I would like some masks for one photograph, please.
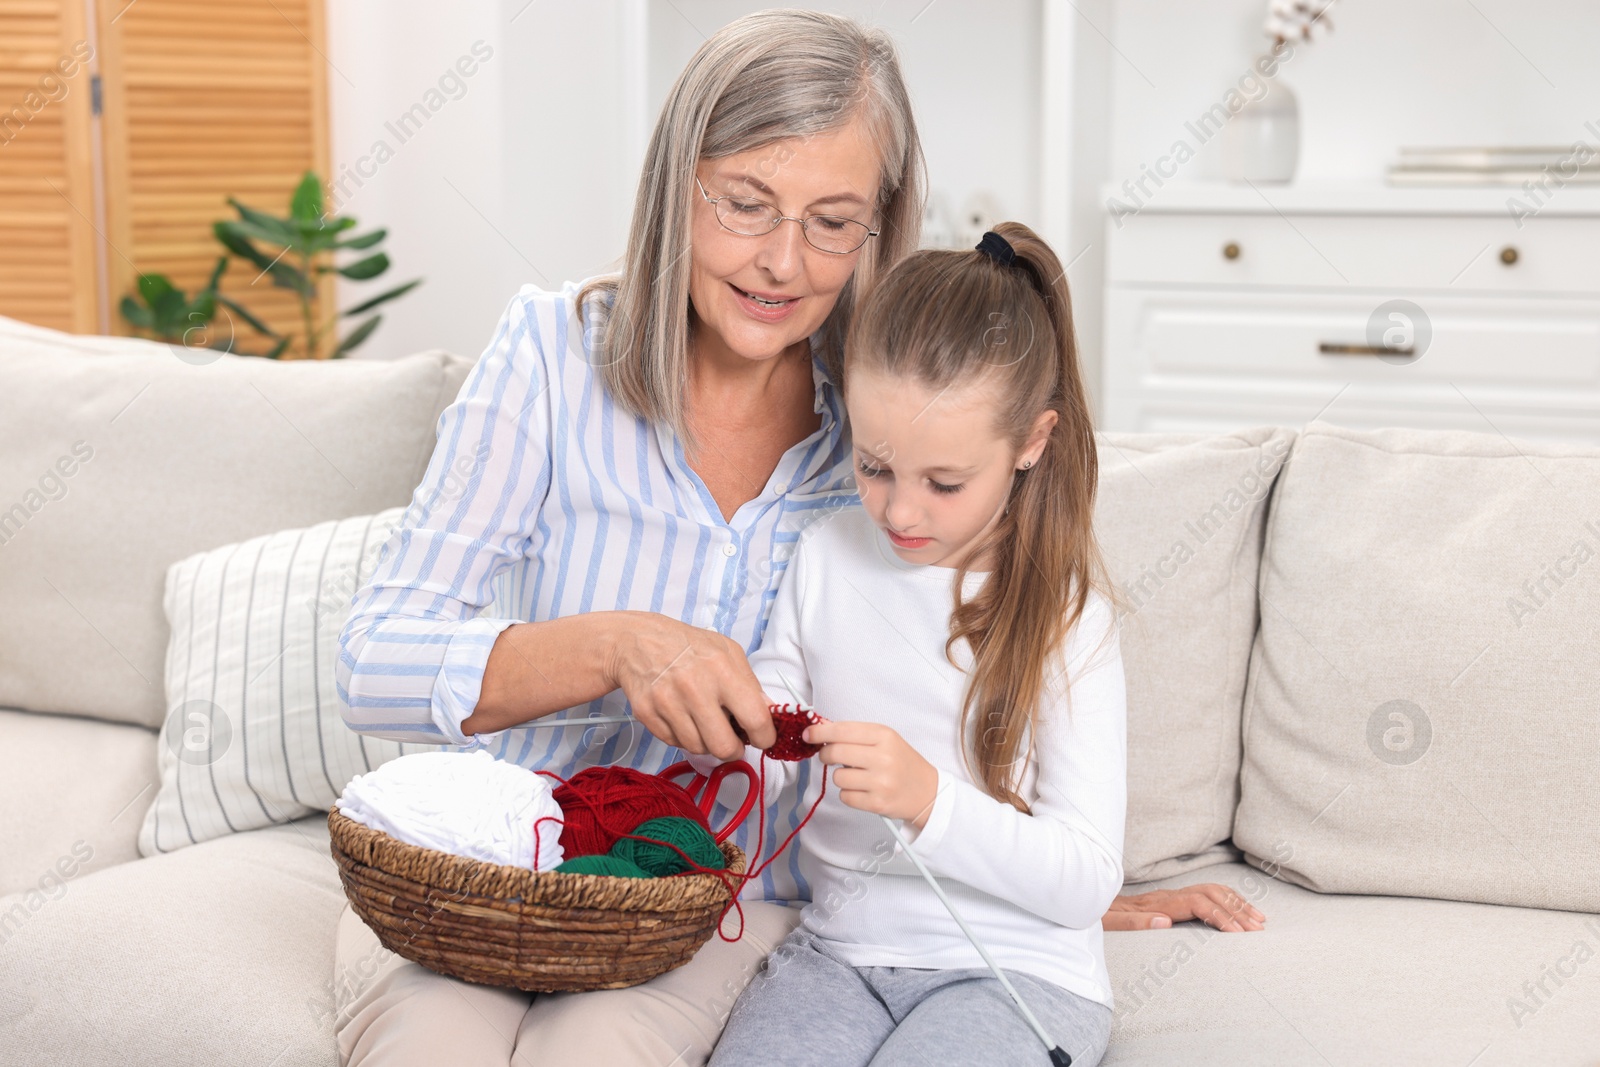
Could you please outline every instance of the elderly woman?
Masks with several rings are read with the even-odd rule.
[[[670,91],[646,153],[622,274],[550,292],[527,286],[512,299],[485,353],[438,424],[438,443],[425,477],[342,633],[338,676],[348,725],[372,736],[487,750],[499,758],[568,776],[585,766],[622,764],[655,773],[690,753],[736,758],[744,752],[732,720],[760,747],[775,739],[766,699],[747,663],[798,536],[820,514],[855,503],[850,444],[837,391],[842,339],[852,309],[874,278],[918,245],[924,193],[923,154],[892,42],[846,19],[818,13],[772,10],[734,21],[704,43]],[[767,954],[793,929],[810,888],[787,855],[744,891],[745,933],[733,944],[713,937],[687,965],[630,989],[539,996],[448,979],[387,952],[348,907],[340,921],[335,975],[341,1064],[703,1064],[735,999]],[[1198,916],[1226,929],[1259,926],[1225,888],[1124,899],[1105,919],[1108,929],[1165,924]],[[529,729],[532,719],[627,713],[638,726]],[[765,811],[778,839],[800,820],[795,792]],[[752,817],[733,840],[752,848]]]

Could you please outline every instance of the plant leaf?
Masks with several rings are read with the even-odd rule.
[[[336,247],[336,235],[338,231],[331,227],[321,227],[314,225],[302,226],[301,238],[302,246],[307,253],[313,255]]]
[[[338,273],[347,278],[354,280],[364,280],[372,278],[384,272],[390,265],[390,261],[385,253],[380,252],[338,269]]]
[[[166,276],[158,273],[145,273],[138,276],[137,283],[138,289],[146,304],[154,309],[163,296],[174,291],[175,287]]]
[[[249,207],[232,197],[228,197],[228,202],[240,214],[240,220],[232,225],[248,224],[259,232],[253,235],[279,245],[291,245],[297,240],[299,232],[292,222]]]
[[[346,249],[358,250],[371,247],[382,241],[387,235],[387,229],[380,229],[369,233],[338,242],[335,247]]]
[[[219,294],[217,300],[226,308],[235,313],[249,325],[259,333],[271,337],[279,337],[277,333],[262,322],[246,309],[233,300],[226,296]]]
[[[206,290],[212,292],[217,290],[220,280],[230,261],[228,256],[224,255],[219,258],[207,283]]]
[[[241,230],[241,223],[228,220],[213,223],[213,231],[218,240],[231,252],[244,258],[255,264],[259,269],[266,270],[273,260],[257,249],[250,241],[249,236]]]
[[[215,316],[217,294],[214,289],[207,289],[201,291],[194,300],[188,303],[184,316],[186,320],[192,323],[198,318],[200,323],[207,323]]]
[[[309,297],[313,292],[313,285],[300,269],[280,260],[268,269],[275,286],[296,291]]]
[[[339,234],[355,225],[355,220],[341,217],[320,219],[320,224],[302,224],[302,231],[311,251],[318,252],[328,249],[342,247],[336,238]]]
[[[265,358],[274,359],[278,359],[290,343],[290,337],[283,337],[274,348],[264,355]]]
[[[228,223],[234,232],[244,237],[265,242],[270,245],[284,246],[297,251],[302,248],[304,237],[298,232],[288,235],[283,234],[274,228],[265,227],[251,220],[236,220]]]
[[[153,317],[149,308],[141,305],[131,296],[124,296],[119,306],[122,315],[133,327],[149,330],[153,328]]]
[[[227,221],[219,221],[213,225],[214,232],[225,247],[255,264],[261,270],[272,274],[274,286],[309,294],[310,283],[299,269],[283,261],[281,256],[275,260],[268,257],[254,246],[240,230],[242,223]]]
[[[372,309],[409,291],[421,283],[423,279],[417,279],[378,295],[341,313],[344,317],[353,316]]]
[[[175,288],[171,288],[160,294],[153,307],[156,329],[166,337],[181,335],[188,325],[184,317],[189,303],[183,293]]]
[[[314,230],[320,225],[324,211],[323,191],[319,180],[314,172],[308,170],[295,190],[291,200],[291,218],[304,229],[308,222]]]
[[[376,315],[359,325],[341,341],[329,358],[339,358],[353,350],[370,336],[382,319],[382,315]]]

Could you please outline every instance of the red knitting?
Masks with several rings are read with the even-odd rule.
[[[777,731],[777,740],[765,753],[772,758],[786,762],[797,762],[817,754],[823,746],[806,742],[802,735],[807,726],[824,721],[815,711],[785,704],[768,706]],[[749,745],[748,739],[739,725],[735,721],[734,728],[739,737]]]

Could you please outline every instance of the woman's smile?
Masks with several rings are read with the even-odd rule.
[[[788,317],[799,304],[801,298],[777,293],[742,289],[729,281],[729,286],[735,294],[735,303],[748,315],[762,322],[778,322]]]

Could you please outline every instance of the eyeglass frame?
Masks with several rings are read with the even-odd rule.
[[[726,224],[717,208],[717,204],[723,199],[737,199],[756,202],[777,211],[777,206],[759,198],[727,194],[714,198],[709,196],[697,175],[693,177],[703,197],[713,208],[713,213],[722,228],[739,236],[761,237],[774,232],[784,220],[799,222],[806,243],[817,250],[828,254],[839,255],[849,255],[862,249],[868,240],[879,235],[882,230],[874,229],[857,219],[851,219],[846,216],[826,214],[813,214],[802,218],[778,214],[766,233],[750,234],[735,230]],[[866,237],[855,247],[845,251],[836,251],[820,247],[811,240],[805,224],[812,218],[831,218],[868,227]]]

